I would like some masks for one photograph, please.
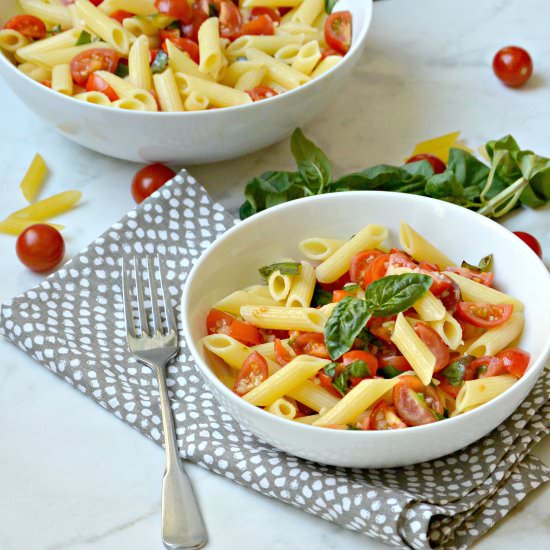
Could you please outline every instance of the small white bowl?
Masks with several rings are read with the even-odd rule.
[[[341,63],[320,77],[296,89],[267,100],[242,106],[198,112],[172,113],[159,113],[128,111],[84,103],[53,91],[25,76],[0,53],[0,71],[8,85],[28,107],[66,137],[86,147],[109,156],[136,162],[172,162],[186,164],[200,164],[238,157],[272,144],[288,136],[294,128],[306,125],[337,99],[364,47],[372,15],[372,0],[339,0],[337,10],[349,9],[353,15],[353,30],[352,47]],[[0,24],[4,23],[17,12],[17,0],[3,0],[0,4]]]
[[[345,467],[376,468],[402,466],[436,458],[465,447],[488,433],[512,413],[533,387],[550,353],[550,317],[547,312],[550,301],[550,276],[545,266],[533,252],[503,226],[461,207],[440,201],[412,195],[372,191],[341,193],[311,197],[280,205],[258,214],[230,229],[205,252],[189,275],[182,298],[183,326],[191,352],[207,384],[228,412],[246,428],[268,443],[294,455],[318,462]],[[405,220],[453,259],[474,262],[490,253],[494,254],[497,287],[519,298],[525,304],[526,326],[519,345],[531,354],[531,363],[526,374],[509,390],[484,406],[459,416],[432,424],[395,431],[345,431],[314,427],[281,419],[247,403],[232,392],[217,378],[206,361],[200,340],[206,333],[205,319],[211,305],[231,291],[259,283],[258,268],[280,257],[301,257],[298,247],[300,240],[313,236],[347,238],[368,223],[379,223],[389,228],[392,242],[397,244],[399,224]]]

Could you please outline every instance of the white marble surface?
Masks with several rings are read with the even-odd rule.
[[[547,126],[550,115],[550,46],[547,23],[550,13],[550,4],[539,0],[444,0],[391,0],[376,4],[373,28],[363,63],[357,68],[353,80],[343,83],[341,101],[307,130],[337,163],[337,171],[361,168],[377,162],[400,162],[418,140],[460,128],[471,146],[511,132],[526,146],[550,154]],[[96,550],[160,550],[160,483],[164,458],[160,449],[69,387],[5,342],[0,341],[0,544],[1,550]],[[1,193],[0,217],[23,205],[16,186],[33,154],[39,149],[53,171],[46,190],[51,193],[71,187],[82,189],[86,200],[76,211],[63,216],[69,257],[133,206],[128,185],[137,166],[96,155],[66,141],[44,125],[4,88],[0,87],[3,126],[11,131],[0,141]],[[210,533],[209,550],[304,549],[384,548],[379,544],[244,489],[191,465],[189,469],[202,504]],[[547,548],[550,532],[550,492],[547,487],[534,494],[476,546],[480,549]],[[190,169],[226,207],[237,208],[245,179],[263,170],[291,165],[286,142],[239,160]],[[536,75],[523,90],[505,90],[493,76],[490,65],[493,52],[512,42],[528,47],[534,59]],[[4,300],[41,280],[17,263],[13,238],[0,235],[1,273],[0,300]],[[505,222],[510,228],[531,231],[539,237],[550,260],[550,207],[534,212],[518,212]],[[550,464],[549,438],[536,451]]]

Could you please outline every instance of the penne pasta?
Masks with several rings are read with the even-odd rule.
[[[233,315],[239,315],[241,307],[246,305],[253,306],[281,306],[280,302],[277,301],[270,297],[243,291],[236,291],[215,303],[212,307],[229,313]]]
[[[302,24],[311,25],[322,12],[324,9],[324,0],[303,0],[294,13],[290,21]]]
[[[97,105],[108,106],[112,104],[108,97],[104,94],[100,92],[93,91],[91,92],[85,92],[73,95],[73,97],[78,100]]]
[[[20,184],[20,188],[25,199],[30,203],[34,202],[43,185],[45,179],[47,175],[48,171],[46,164],[42,156],[38,152],[34,157]]]
[[[240,312],[244,320],[251,323],[260,328],[279,330],[293,330],[311,332],[323,332],[326,319],[322,312],[314,308],[294,307],[266,306],[242,306]]]
[[[442,321],[445,317],[447,312],[443,304],[440,299],[435,297],[430,291],[427,291],[424,296],[414,303],[413,307],[418,314],[420,319],[424,321]]]
[[[214,79],[208,74],[200,71],[199,66],[190,57],[188,53],[178,49],[170,39],[165,42],[167,48],[170,66],[175,74],[182,73],[187,75],[205,79],[206,80],[213,81]]]
[[[251,48],[245,49],[245,54],[251,61],[264,64],[267,69],[268,77],[276,83],[289,90],[296,88],[309,81],[309,77],[278,60],[257,49]]]
[[[457,350],[463,343],[462,337],[463,335],[462,328],[460,324],[449,312],[445,312],[444,318],[440,320],[435,320],[428,323],[439,335],[447,346],[452,350]]]
[[[71,26],[72,22],[71,14],[67,7],[60,3],[54,3],[47,0],[19,0],[19,3],[22,9],[27,13],[54,24],[58,24],[63,27],[67,27]]]
[[[524,317],[522,313],[518,312],[512,314],[508,320],[499,326],[490,329],[472,343],[470,345],[467,351],[468,354],[478,357],[494,355],[506,347],[516,339],[522,332],[524,324]]]
[[[295,405],[289,400],[283,397],[278,399],[268,406],[266,410],[271,413],[275,415],[286,419],[291,420],[295,418],[298,411]]]
[[[51,85],[52,90],[56,91],[65,95],[73,95],[74,86],[73,85],[73,80],[70,68],[68,64],[58,65],[52,68]]]
[[[508,375],[500,375],[500,376],[480,378],[476,380],[466,381],[457,396],[455,413],[458,414],[477,407],[497,397],[511,387],[517,380],[514,376]]]
[[[2,233],[16,236],[20,235],[23,231],[29,227],[38,223],[45,223],[41,220],[36,220],[17,218],[12,216],[0,222],[0,233]],[[63,230],[65,226],[46,222],[47,224],[55,228],[59,231]]]
[[[210,74],[216,80],[222,69],[227,63],[220,41],[219,25],[219,21],[217,17],[211,17],[204,22],[201,26],[198,33],[198,39],[200,54],[200,61],[199,68],[202,73]]]
[[[437,265],[440,269],[444,269],[450,266],[455,266],[454,262],[418,233],[409,225],[405,223],[401,223],[400,230],[400,241],[402,246],[405,251],[418,261],[430,263]]]
[[[154,75],[153,78],[154,85],[162,110],[168,112],[183,111],[183,106],[182,99],[179,91],[173,71],[168,67],[163,73]]]
[[[248,57],[247,52],[248,49],[255,49],[269,55],[273,55],[283,47],[296,44],[301,45],[306,37],[303,35],[284,35],[245,35],[238,38],[230,44],[226,50],[228,57],[235,59],[244,55]]]
[[[0,32],[0,50],[2,50],[9,53],[13,53],[27,45],[29,41],[24,35],[17,31],[12,29],[2,29]]]
[[[343,56],[331,55],[324,58],[316,67],[311,74],[312,78],[317,78],[327,72],[340,63],[343,58]]]
[[[292,64],[292,68],[293,68],[307,75],[311,75],[311,74],[321,58],[321,53],[318,42],[315,39],[302,46]]]
[[[152,75],[150,65],[150,53],[149,42],[146,36],[143,35],[136,39],[130,49],[128,61],[129,75],[129,79],[135,87],[146,90],[152,90]]]
[[[60,193],[34,203],[13,213],[12,217],[21,219],[44,220],[51,218],[70,210],[80,201],[82,194],[80,191],[72,190]]]
[[[310,306],[311,301],[315,287],[316,282],[315,269],[306,261],[301,262],[301,269],[299,274],[295,276],[291,289],[286,302],[286,307],[299,307],[306,308]]]
[[[337,239],[317,238],[310,238],[300,241],[299,246],[300,250],[308,259],[320,261],[326,260],[329,257],[347,241]]]
[[[227,107],[246,104],[252,102],[250,96],[244,92],[233,88],[181,73],[176,73],[176,80],[178,88],[184,95],[188,95],[193,92],[201,94],[207,98],[211,105],[218,107]]]

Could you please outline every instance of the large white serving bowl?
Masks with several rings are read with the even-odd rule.
[[[337,10],[349,9],[353,15],[353,32],[352,47],[341,63],[320,77],[297,89],[267,100],[242,106],[198,112],[172,113],[158,113],[127,111],[89,104],[59,94],[25,76],[0,53],[0,72],[10,87],[26,105],[66,137],[86,147],[109,156],[137,162],[151,162],[155,161],[194,164],[213,162],[238,157],[272,144],[289,135],[294,128],[305,125],[314,119],[338,97],[363,50],[372,15],[372,0],[339,0]],[[0,5],[0,26],[17,12],[17,0],[1,0]]]
[[[190,273],[183,293],[182,308],[184,329],[189,347],[207,384],[230,414],[257,436],[276,447],[303,458],[337,466],[380,468],[406,465],[436,458],[465,447],[488,433],[512,413],[533,387],[550,353],[550,276],[545,266],[531,250],[503,226],[461,207],[433,199],[403,194],[371,191],[341,193],[311,197],[280,205],[258,214],[230,229],[207,250]],[[258,268],[282,257],[301,258],[298,241],[312,236],[348,238],[369,222],[389,227],[392,243],[398,244],[399,224],[405,220],[457,262],[466,259],[473,263],[490,253],[494,254],[495,283],[498,288],[517,297],[525,304],[526,324],[519,345],[531,354],[531,363],[526,374],[509,390],[484,406],[454,418],[423,426],[394,431],[343,431],[309,426],[279,418],[245,402],[220,382],[207,362],[200,340],[206,333],[205,320],[208,310],[217,300],[233,291],[259,282]]]

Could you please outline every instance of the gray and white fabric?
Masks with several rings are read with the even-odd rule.
[[[273,448],[241,428],[214,399],[205,386],[181,335],[181,352],[169,371],[169,384],[181,456],[239,484],[396,547],[422,549],[433,547],[467,548],[518,504],[527,494],[550,479],[550,470],[528,451],[550,430],[550,371],[545,371],[531,394],[512,417],[475,445],[438,460],[404,468],[377,470],[341,469],[304,461]],[[39,285],[1,307],[0,333],[42,364],[141,433],[162,444],[162,430],[157,391],[152,371],[138,364],[127,351],[119,285],[121,256],[158,254],[163,258],[173,304],[179,304],[182,287],[193,263],[212,241],[236,222],[231,215],[212,201],[205,190],[187,172],[183,172],[110,229],[62,268]]]

